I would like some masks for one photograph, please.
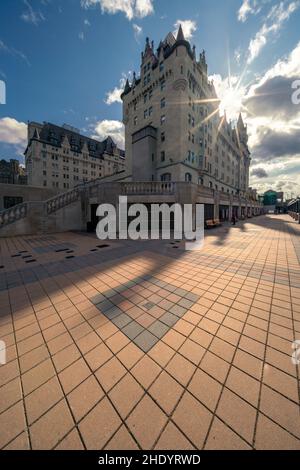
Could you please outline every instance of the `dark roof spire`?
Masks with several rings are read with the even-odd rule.
[[[176,40],[179,41],[185,41],[184,33],[183,32],[182,26],[180,23],[178,31],[177,38]]]
[[[243,119],[241,113],[239,113],[238,124],[238,126],[244,128],[244,124]]]
[[[128,93],[130,91],[130,87],[128,78],[127,78],[124,90],[125,93]]]

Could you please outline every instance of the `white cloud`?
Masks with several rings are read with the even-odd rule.
[[[259,55],[261,51],[267,43],[269,38],[273,35],[279,32],[282,28],[284,24],[290,17],[300,6],[300,1],[296,0],[288,4],[282,0],[279,4],[273,6],[269,12],[266,18],[264,23],[260,29],[256,34],[254,38],[252,38],[249,44],[248,51],[248,57],[247,61],[248,65],[254,61]]]
[[[107,105],[110,105],[116,103],[122,103],[121,96],[122,92],[123,93],[127,77],[131,78],[133,73],[129,71],[127,74],[123,73],[121,78],[119,81],[119,86],[113,87],[115,88],[111,90],[106,93],[106,97],[104,101]]]
[[[27,10],[21,14],[21,19],[28,23],[34,24],[36,27],[41,22],[46,20],[43,14],[39,11],[35,11],[32,7],[28,0],[23,0],[23,2],[27,8]]]
[[[20,146],[26,146],[27,142],[27,124],[18,121],[13,118],[7,117],[3,117],[5,118],[0,119],[0,142],[6,144],[10,144]]]
[[[143,18],[154,13],[153,0],[81,0],[81,6],[86,9],[98,5],[100,6],[102,13],[114,14],[119,13],[124,13],[126,17],[130,20],[134,18]]]
[[[83,41],[84,41],[85,37],[84,32],[80,32],[78,35],[79,39]]]
[[[92,138],[96,139],[101,141],[110,136],[114,141],[120,148],[124,149],[125,145],[124,126],[121,121],[113,120],[103,120],[97,122],[94,127]]]
[[[134,24],[133,23],[134,36],[136,41],[139,42],[139,39],[143,31],[142,27],[138,26],[140,25]]]
[[[30,65],[30,63],[27,57],[23,52],[12,47],[7,46],[1,39],[0,41],[0,52],[3,52],[11,55],[17,57],[21,58],[22,60],[26,62],[29,67]]]
[[[239,10],[238,11],[238,20],[244,22],[245,22],[248,16],[252,11],[252,9],[250,5],[250,1],[248,0],[243,0],[243,2]]]
[[[85,19],[84,22],[85,27],[86,26],[90,26],[91,24],[88,19]]]
[[[108,106],[109,105],[116,103],[122,103],[121,96],[121,95],[124,90],[124,86],[120,85],[120,87],[116,87],[112,90],[106,93],[106,97],[105,102]]]
[[[280,59],[261,77],[257,83],[250,88],[249,95],[250,96],[254,94],[256,88],[261,87],[266,81],[278,76],[286,77],[289,78],[297,76],[300,76],[300,41],[293,50],[286,56]]]
[[[237,13],[238,20],[242,22],[246,21],[250,15],[255,15],[259,13],[264,3],[266,3],[270,0],[243,0],[243,2],[240,8]]]
[[[189,41],[192,37],[194,33],[195,33],[197,29],[197,25],[195,21],[191,20],[177,20],[173,27],[175,28],[174,35],[176,36],[180,25],[182,26],[183,32],[186,39],[187,40]]]

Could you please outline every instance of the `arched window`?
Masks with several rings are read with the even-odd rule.
[[[171,173],[165,173],[161,175],[161,181],[171,181]]]
[[[198,179],[198,183],[199,185],[203,185],[204,184],[203,177],[199,177]]]
[[[192,175],[190,173],[186,173],[185,176],[185,182],[192,182]]]

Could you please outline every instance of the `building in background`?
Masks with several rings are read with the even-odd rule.
[[[270,189],[263,194],[263,204],[266,212],[275,213],[281,213],[286,211],[286,204],[284,204],[284,193],[282,192],[278,192]]]
[[[2,159],[0,162],[0,183],[5,184],[18,184],[22,185],[27,184],[27,178],[25,174],[25,170],[23,166],[21,166],[18,160],[14,159],[6,160]]]
[[[25,153],[25,162],[26,172],[28,179],[28,184],[36,187],[39,186],[66,191],[81,183],[121,172],[125,169],[125,155],[123,150],[119,149],[112,139],[109,137],[102,142],[90,138],[80,134],[79,130],[66,125],[61,127],[45,122],[42,124],[34,122],[28,122],[28,143]]]
[[[205,52],[196,57],[196,51],[185,38],[181,26],[176,37],[170,32],[155,51],[154,44],[147,39],[145,49],[141,56],[141,66],[139,79],[134,73],[132,83],[127,82],[122,96],[123,104],[123,121],[125,126],[126,158],[128,166],[132,168],[132,179],[139,181],[165,181],[188,182],[223,193],[247,197],[249,182],[250,153],[248,147],[247,129],[240,114],[235,128],[227,122],[226,115],[219,117],[219,102],[213,82],[209,80]]]

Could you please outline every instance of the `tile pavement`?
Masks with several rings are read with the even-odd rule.
[[[300,338],[300,286],[299,245],[300,227],[287,216],[267,216],[240,223],[234,228],[224,227],[208,232],[202,252],[184,252],[182,245],[159,241],[146,243],[116,242],[101,243],[91,235],[73,233],[0,239],[0,339],[6,342],[7,363],[0,366],[0,449],[300,449],[299,368],[291,362],[291,341]]]

